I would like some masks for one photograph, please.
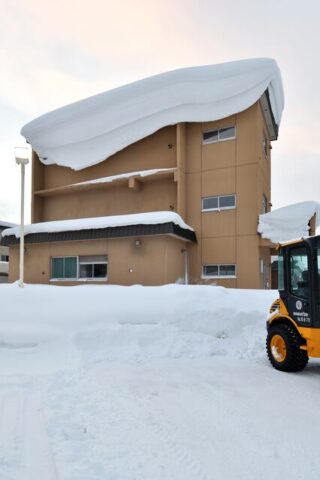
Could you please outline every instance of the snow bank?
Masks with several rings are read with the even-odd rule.
[[[274,243],[280,243],[282,242],[309,236],[309,222],[315,213],[316,214],[317,222],[317,226],[319,226],[320,211],[320,203],[313,201],[308,201],[294,204],[274,210],[274,211],[259,216],[259,220],[258,231],[263,238],[271,240]]]
[[[7,374],[10,369],[15,373],[45,373],[78,367],[82,361],[89,362],[123,360],[144,360],[153,358],[204,357],[215,355],[225,355],[237,358],[256,357],[264,355],[265,322],[268,310],[277,293],[273,291],[231,290],[220,287],[171,285],[160,287],[83,286],[69,287],[27,285],[22,290],[17,284],[0,285],[1,318],[0,323],[0,373]]]
[[[161,211],[157,212],[150,212],[135,214],[100,217],[77,219],[58,221],[44,222],[26,225],[24,231],[26,235],[36,233],[46,233],[72,231],[95,229],[134,225],[150,225],[161,224],[171,222],[185,229],[193,231],[193,229],[185,223],[179,215],[174,212]],[[3,230],[2,237],[13,235],[18,239],[20,236],[20,227]]]
[[[266,58],[259,58],[213,65],[185,68],[157,75],[99,94],[48,113],[30,122],[22,128],[21,133],[32,146],[43,163],[61,165],[80,170],[100,162],[133,143],[153,133],[163,127],[181,122],[201,122],[217,120],[242,111],[254,104],[267,89],[275,121],[279,126],[284,103],[283,89],[279,68],[274,60]]]

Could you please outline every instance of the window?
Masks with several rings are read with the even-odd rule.
[[[82,280],[107,279],[107,256],[98,256],[52,257],[51,262],[51,280]]]
[[[306,247],[302,246],[303,247],[292,248],[290,251],[290,292],[294,295],[298,296],[302,298],[308,298],[309,290],[309,280],[308,259],[308,255]]]
[[[52,273],[51,277],[55,279],[77,279],[77,257],[53,257],[52,260]]]
[[[0,261],[4,262],[8,262],[9,260],[9,256],[7,255],[0,255]]]
[[[263,192],[262,199],[261,213],[264,214],[268,212],[268,201],[267,197]]]
[[[236,137],[236,131],[235,126],[232,126],[223,128],[217,129],[215,129],[204,132],[203,133],[203,143],[207,144],[208,143],[212,143],[233,139]]]
[[[79,259],[79,276],[82,280],[84,278],[91,279],[103,279],[107,278],[107,256],[80,256]]]
[[[203,268],[203,277],[206,278],[227,278],[227,277],[231,278],[235,278],[236,276],[236,265],[234,264],[217,264],[213,265],[204,265]]]
[[[232,209],[236,207],[236,197],[234,194],[232,195],[214,196],[210,197],[206,197],[202,199],[202,210],[205,211],[221,210],[226,209]]]

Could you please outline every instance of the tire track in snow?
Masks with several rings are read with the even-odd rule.
[[[149,402],[145,401],[137,395],[130,384],[127,384],[125,393],[122,385],[120,385],[117,379],[112,378],[113,391],[119,393],[114,401],[121,403],[122,407],[135,422],[136,424],[147,428],[152,432],[154,440],[154,445],[159,448],[158,439],[160,439],[161,445],[167,464],[172,465],[179,474],[184,478],[199,480],[212,480],[212,477],[207,473],[203,467],[182,444],[176,435],[174,428],[170,428],[164,420],[164,416],[157,412]],[[138,408],[128,408],[127,400],[129,392],[130,397],[136,404]],[[166,477],[164,471],[162,478],[169,478],[173,478],[172,472],[168,472],[168,477]],[[154,411],[149,411],[151,406]]]
[[[24,402],[24,397],[20,392],[14,391],[8,391],[3,393],[0,400],[0,478],[3,478],[2,475],[4,471],[10,472],[13,469],[19,464],[19,444],[21,437],[21,431],[22,427],[21,423],[23,402]]]
[[[45,425],[43,410],[43,405],[39,394],[31,394],[27,396],[24,406],[23,425],[23,433],[21,453],[21,474],[18,480],[57,480],[58,478],[55,464],[53,458],[50,444]]]
[[[163,443],[166,445],[166,449],[170,451],[171,455],[174,454],[175,458],[179,461],[181,465],[185,466],[187,470],[191,473],[193,477],[187,477],[190,478],[194,478],[198,480],[209,480],[208,473],[203,469],[202,465],[193,458],[192,457],[186,448],[183,447],[180,441],[176,438],[172,429],[170,429],[164,425],[163,418],[159,417],[154,410],[152,413],[148,411],[148,416],[149,424],[153,429],[155,433],[163,439]]]

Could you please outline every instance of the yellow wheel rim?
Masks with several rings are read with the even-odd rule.
[[[286,344],[282,336],[278,335],[274,335],[271,340],[271,351],[273,356],[277,362],[282,362],[285,360],[287,352],[286,351]]]

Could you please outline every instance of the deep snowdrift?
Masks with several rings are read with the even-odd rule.
[[[118,151],[166,126],[182,122],[197,122],[214,121],[245,110],[255,103],[267,89],[275,122],[279,126],[284,103],[283,87],[279,68],[274,60],[266,58],[258,58],[213,65],[185,68],[153,76],[94,96],[63,107],[33,120],[22,128],[21,133],[32,146],[43,163],[48,164],[54,163],[79,170],[101,162]]]
[[[0,374],[12,369],[17,373],[45,371],[73,368],[84,358],[91,361],[98,358],[113,360],[224,355],[240,358],[264,355],[265,322],[268,309],[277,293],[271,291],[230,290],[220,287],[171,285],[160,287],[83,286],[67,287],[26,285],[23,290],[14,284],[0,286],[1,319],[0,324]],[[13,363],[4,361],[8,356],[14,359]]]

